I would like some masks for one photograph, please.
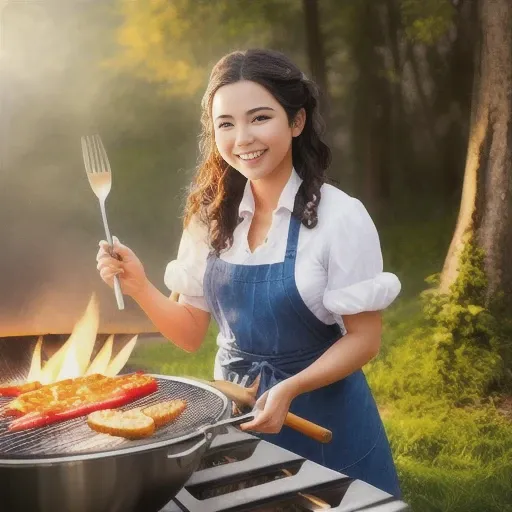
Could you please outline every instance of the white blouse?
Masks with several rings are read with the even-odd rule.
[[[366,209],[359,200],[328,184],[324,184],[321,189],[321,199],[318,210],[318,222],[315,228],[300,227],[295,273],[297,288],[307,307],[322,321],[327,324],[338,323],[344,331],[342,316],[384,309],[392,303],[400,292],[401,284],[396,275],[383,271],[383,262],[378,232]],[[247,238],[254,210],[254,198],[248,181],[239,208],[239,214],[243,221],[235,228],[232,246],[219,257],[225,261],[236,264],[253,265],[276,263],[284,260],[289,222],[296,195],[302,180],[293,169],[292,174],[281,195],[265,242],[251,253]],[[165,284],[171,290],[180,294],[180,301],[209,312],[203,290],[203,278],[209,251],[206,228],[195,220],[184,230],[176,259],[168,264],[165,273]]]

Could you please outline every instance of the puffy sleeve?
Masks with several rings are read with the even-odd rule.
[[[327,285],[323,300],[323,304],[334,316],[337,321],[341,321],[341,316],[355,314],[367,311],[377,311],[385,309],[395,300],[401,289],[401,284],[397,276],[392,273],[383,271],[383,260],[378,232],[369,214],[363,204],[354,198],[347,214],[337,221],[333,220],[331,241],[327,257],[327,266],[328,274]]]
[[[204,297],[203,285],[203,281],[209,249],[207,241],[207,230],[206,226],[194,218],[184,230],[181,238],[177,256],[175,260],[169,262],[166,268],[164,278],[165,285],[172,291],[180,294],[179,302],[188,304],[206,311],[210,311]]]

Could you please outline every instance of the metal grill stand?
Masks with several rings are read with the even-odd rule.
[[[202,469],[196,471],[175,498],[159,512],[228,512],[241,511],[246,512],[263,510],[267,512],[325,510],[328,503],[332,512],[396,512],[410,510],[405,503],[372,486],[328,469],[281,448],[231,427],[227,434],[216,437],[203,459]],[[324,506],[314,504],[303,495],[312,495],[325,503]]]

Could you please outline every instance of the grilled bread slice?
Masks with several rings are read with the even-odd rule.
[[[139,439],[151,436],[155,430],[155,423],[152,418],[144,414],[139,410],[135,410],[123,411],[111,409],[96,411],[88,415],[87,422],[90,428],[98,432],[129,439]]]
[[[142,413],[153,420],[157,429],[177,419],[185,410],[187,406],[187,401],[180,399],[176,399],[174,400],[166,401],[150,406],[141,409]]]

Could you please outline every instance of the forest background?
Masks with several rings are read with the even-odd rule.
[[[403,286],[399,299],[384,313],[384,336],[380,355],[364,368],[383,415],[408,504],[416,511],[504,512],[512,510],[512,313],[512,5],[506,0],[193,0],[5,1],[1,2],[0,97],[1,217],[16,215],[32,235],[18,238],[13,260],[37,253],[54,285],[87,300],[89,290],[98,288],[112,308],[113,298],[103,290],[93,266],[98,241],[102,236],[98,211],[85,180],[78,141],[85,132],[100,131],[114,171],[114,184],[108,206],[112,231],[139,254],[152,281],[167,294],[163,281],[164,266],[175,257],[182,229],[181,218],[185,193],[197,162],[200,101],[212,64],[228,50],[260,46],[284,51],[320,85],[333,161],[329,174],[335,185],[364,201],[380,232],[386,270],[398,274]],[[190,356],[154,336],[138,344],[130,362],[156,372],[211,378],[216,328],[213,323],[202,350]],[[64,247],[67,261],[82,279],[81,286],[57,279]],[[4,241],[15,240],[7,222],[0,229]]]

